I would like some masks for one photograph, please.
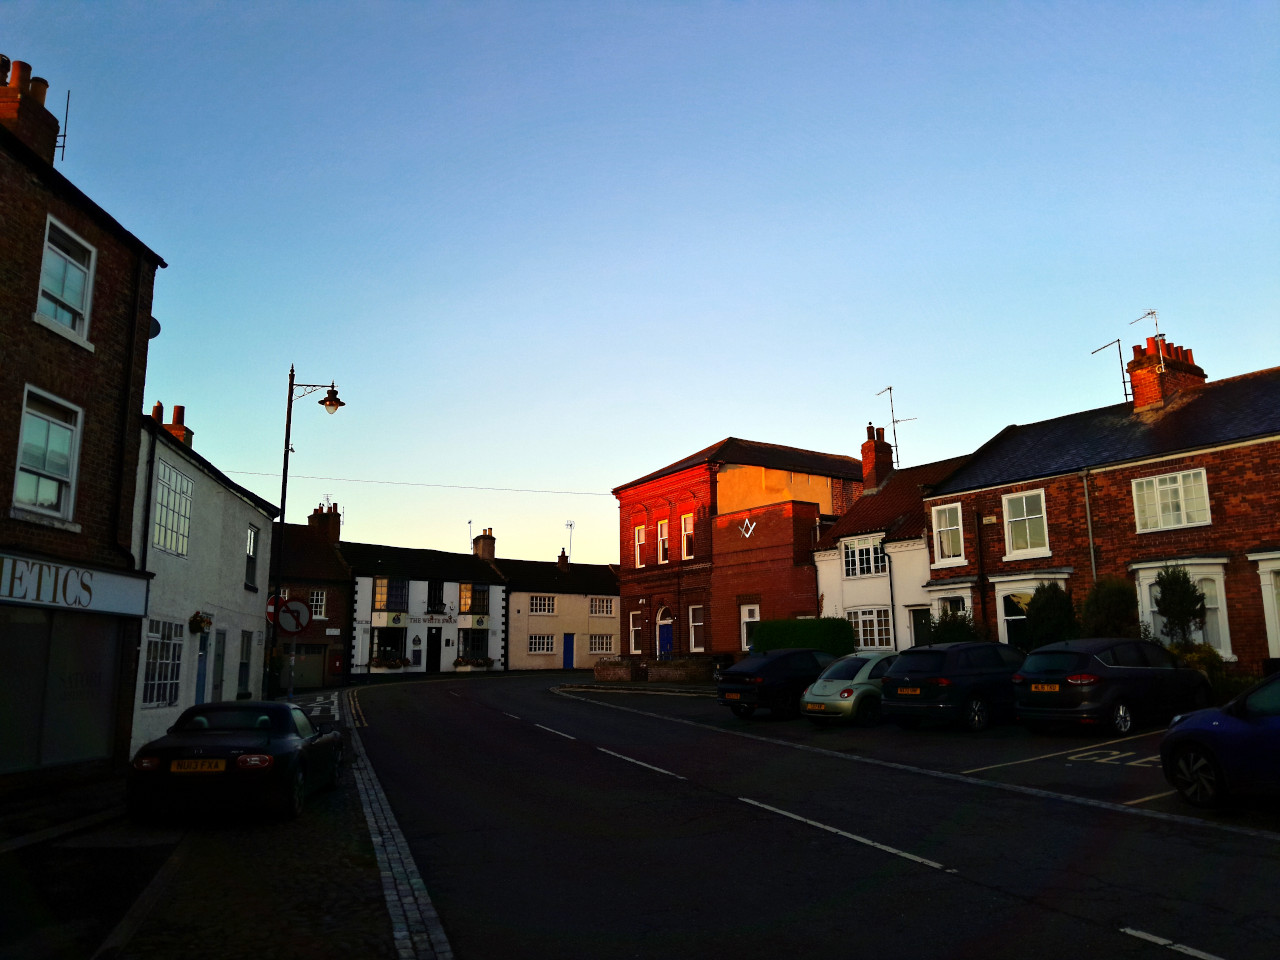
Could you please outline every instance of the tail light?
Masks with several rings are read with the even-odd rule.
[[[1090,685],[1100,682],[1100,678],[1096,675],[1085,673],[1080,673],[1066,677],[1066,682],[1076,685]]]
[[[855,691],[851,688],[846,688],[840,691],[839,696],[842,699],[848,699],[853,696]]]
[[[950,686],[952,682],[949,678],[943,677],[938,677],[936,678],[925,678],[922,682],[926,684],[942,687]]]
[[[754,676],[747,678],[747,683],[758,684],[764,684],[764,678],[760,676]]]
[[[803,693],[803,696],[807,696],[809,693],[811,689],[811,685],[806,687]]]
[[[1025,682],[1025,678],[1019,673],[1015,673],[1011,679],[1013,684],[1019,684]]]
[[[247,754],[237,757],[236,764],[238,769],[247,770],[268,770],[274,765],[274,757],[267,754]]]
[[[134,769],[146,771],[158,769],[161,764],[160,758],[149,756],[138,756],[133,762]]]

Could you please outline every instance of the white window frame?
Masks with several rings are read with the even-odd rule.
[[[81,442],[84,425],[84,412],[81,408],[30,384],[24,386],[23,402],[19,423],[19,435],[12,489],[13,516],[24,518],[40,518],[63,524],[70,524],[74,514],[78,479]],[[48,424],[55,425],[70,432],[67,455],[67,471],[65,477],[49,469],[46,464],[39,467],[23,463],[23,437],[29,415]],[[18,502],[18,483],[23,474],[58,484],[62,493],[60,506],[55,509],[41,506],[37,503]],[[33,398],[39,404],[55,408],[67,416],[58,416],[31,407]]]
[[[704,611],[704,605],[689,605],[688,610],[689,632],[689,652],[703,652],[705,648],[705,641],[704,634],[705,630]]]
[[[1031,575],[1022,575],[1018,574],[988,577],[994,588],[995,598],[995,608],[999,641],[1003,643],[1009,642],[1004,613],[1004,597],[1013,594],[1034,594],[1036,587],[1043,583],[1056,582],[1066,591],[1070,574],[1061,572],[1054,572]],[[966,602],[966,609],[972,611],[972,597],[961,590],[950,590],[946,596],[963,596]],[[939,596],[939,601],[946,598]]]
[[[614,635],[610,634],[589,634],[589,649],[587,653],[597,655],[608,655],[614,653]]]
[[[643,550],[646,536],[645,529],[643,525],[634,526],[634,565],[637,569],[645,567],[644,561]]]
[[[695,555],[694,550],[695,545],[694,534],[694,515],[691,513],[680,516],[681,530],[681,560],[693,559]]]
[[[657,548],[657,563],[661,565],[669,562],[669,520],[658,520],[656,526]]]
[[[931,569],[943,568],[964,565],[968,562],[965,556],[965,544],[962,503],[956,502],[932,507],[931,515],[932,519],[931,523],[934,545],[934,561],[931,565]],[[942,533],[955,529],[959,553],[948,557],[944,557]],[[944,526],[940,523],[940,515],[955,510],[955,524]],[[948,516],[942,519],[949,521]]]
[[[1270,551],[1246,554],[1246,558],[1257,565],[1257,572],[1259,576],[1269,657],[1273,658],[1280,657],[1280,551]]]
[[[1219,644],[1218,651],[1224,660],[1233,662],[1238,659],[1231,646],[1230,632],[1226,599],[1226,559],[1207,557],[1198,557],[1169,561],[1152,561],[1129,564],[1129,570],[1134,574],[1139,603],[1140,618],[1152,628],[1158,641],[1162,643],[1167,639],[1160,633],[1154,605],[1153,587],[1158,574],[1166,565],[1183,567],[1195,584],[1203,590],[1202,581],[1211,580],[1216,591],[1217,603],[1217,625]],[[1203,630],[1195,630],[1192,635],[1195,640],[1203,640]],[[1206,616],[1210,613],[1207,607]]]
[[[34,322],[93,352],[95,347],[89,342],[90,323],[97,258],[97,249],[56,218],[48,216],[46,224],[36,309],[32,316]],[[54,259],[85,273],[83,303],[78,310],[51,289],[46,294],[45,277]],[[82,248],[88,259],[87,267],[65,254],[52,239],[55,230],[63,234],[71,244]],[[75,315],[70,325],[42,311],[42,301],[46,295],[64,309]]]
[[[554,655],[555,651],[555,634],[530,634],[528,637],[528,653],[531,655]]]
[[[596,596],[589,598],[589,616],[606,616],[613,617],[615,597],[602,597]]]
[[[178,703],[181,693],[182,657],[185,632],[183,623],[148,619],[141,699],[143,708],[171,707]]]
[[[529,613],[532,615],[554,615],[556,612],[556,599],[555,595],[533,595],[531,594],[529,598]]]
[[[1212,521],[1206,471],[1203,467],[1138,478],[1131,482],[1136,533],[1144,534],[1188,527],[1210,525]],[[1198,475],[1202,505],[1199,512],[1203,512],[1203,519],[1187,520],[1187,486]],[[1165,512],[1162,508],[1162,491],[1173,494],[1166,501],[1176,506],[1179,520],[1166,522]],[[1140,485],[1149,489],[1140,490]]]
[[[842,549],[843,575],[845,579],[863,578],[888,575],[888,560],[883,548],[882,535],[875,535],[856,538],[842,541]]]
[[[855,639],[856,649],[888,649],[894,647],[893,625],[890,607],[868,607],[846,610],[845,617],[852,623]],[[863,642],[869,631],[873,643]]]
[[[260,529],[254,525],[248,525],[246,533],[245,580],[245,584],[256,587],[257,583],[259,548],[260,542]]]
[[[1048,532],[1047,505],[1044,488],[1019,491],[1002,496],[1002,512],[1006,552],[1002,560],[1007,561],[1021,559],[1050,557],[1051,553]],[[1030,546],[1015,550],[1013,543],[1013,523],[1027,523],[1030,532],[1031,522],[1038,518],[1043,530],[1044,542],[1043,546]],[[1040,513],[1036,515],[1026,515],[1025,510],[1025,502],[1027,497],[1038,497]],[[1010,503],[1016,500],[1023,501],[1024,517],[1010,517]]]
[[[642,653],[641,647],[643,630],[642,611],[631,611],[629,615],[629,641],[630,651],[633,655]]]
[[[162,457],[157,457],[156,464],[154,517],[152,539],[152,545],[162,552],[181,557],[188,556],[194,488],[193,480]]]
[[[309,591],[309,598],[308,602],[313,620],[327,619],[327,592],[323,590],[313,590]]]
[[[749,648],[749,640],[747,628],[748,623],[758,624],[761,620],[759,604],[740,604],[740,637],[741,649],[746,652]]]

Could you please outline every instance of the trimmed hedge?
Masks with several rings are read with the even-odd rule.
[[[751,652],[758,654],[772,649],[797,647],[820,649],[839,657],[853,652],[857,649],[851,622],[843,618],[824,617],[826,618],[778,620],[761,621],[752,633]]]

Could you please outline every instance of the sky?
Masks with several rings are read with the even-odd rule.
[[[347,407],[327,418],[313,396],[294,400],[287,519],[299,523],[325,498],[339,505],[346,540],[463,552],[483,529],[493,527],[498,557],[617,563],[619,512],[610,490],[730,436],[858,457],[868,421],[889,429],[905,467],[971,452],[1009,423],[1029,423],[1123,400],[1121,358],[1157,330],[1190,349],[1211,380],[1280,364],[1280,11],[1275,2],[555,2],[5,2],[3,52],[50,82],[47,104],[60,118],[71,91],[66,151],[57,168],[169,263],[157,276],[145,404],[184,405],[195,448],[237,482],[278,505],[290,365],[300,383],[335,384]]]

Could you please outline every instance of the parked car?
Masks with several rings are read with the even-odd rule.
[[[1182,665],[1168,650],[1154,642],[1117,638],[1095,638],[1054,642],[1031,651],[1014,679],[1017,719],[1035,728],[1057,721],[1108,725],[1115,734],[1127,734],[1135,722],[1166,718],[1176,712],[1208,706],[1212,697],[1207,679],[1196,669]]]
[[[235,811],[266,804],[287,818],[299,815],[306,795],[323,786],[335,784],[342,764],[342,735],[328,723],[315,728],[301,708],[289,703],[245,701],[199,704],[184,711],[165,736],[145,744],[137,751],[127,776],[127,800],[130,813],[137,818],[198,803]]]
[[[1219,708],[1211,708],[1174,716],[1159,749],[1165,778],[1187,802],[1200,807],[1220,806],[1230,795],[1250,793],[1280,793],[1280,674],[1274,674]]]
[[[905,728],[917,727],[927,719],[961,723],[972,731],[984,730],[996,717],[1012,717],[1014,702],[1012,678],[1025,656],[1011,645],[986,641],[964,641],[912,647],[901,652],[888,669],[882,681],[881,710],[886,717]]]
[[[815,682],[803,692],[801,704],[802,713],[815,725],[825,725],[835,720],[853,720],[863,725],[871,725],[879,721],[881,692],[880,679],[897,656],[895,652],[867,652],[848,655],[837,659],[827,666]]]
[[[835,658],[832,654],[820,650],[805,648],[780,648],[744,658],[734,665],[717,671],[716,675],[718,703],[729,707],[736,717],[751,717],[759,707],[768,708],[773,716],[789,716],[797,713],[802,694]]]

